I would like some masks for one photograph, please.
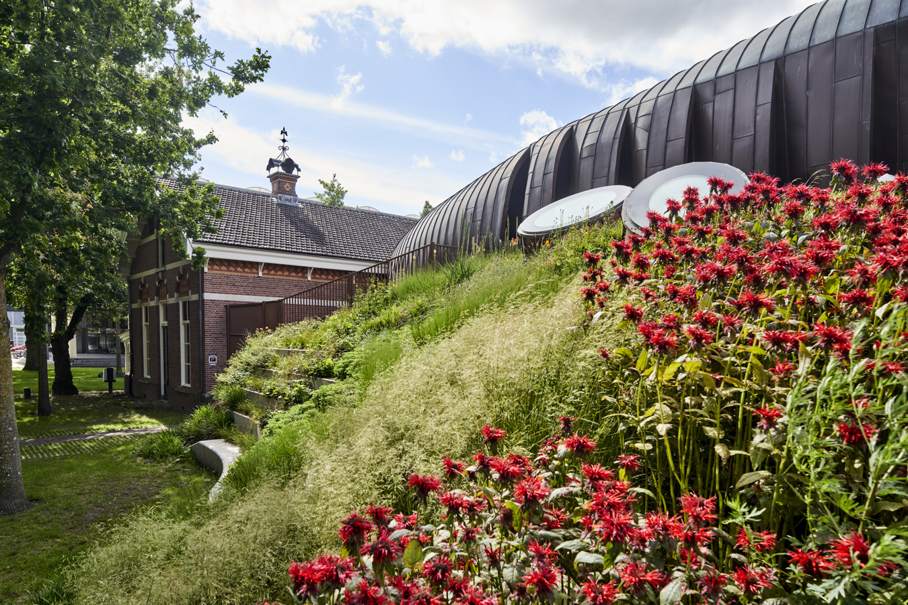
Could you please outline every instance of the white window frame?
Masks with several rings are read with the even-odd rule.
[[[165,345],[163,336],[164,328],[168,326],[167,306],[167,302],[163,302],[158,305],[159,311],[158,341],[159,345],[159,366],[160,370],[158,379],[160,388],[160,394],[162,398],[166,398],[165,387],[165,373],[169,372],[169,368],[165,367]],[[169,348],[169,339],[170,335],[168,331],[168,341],[167,345]]]
[[[180,352],[181,374],[181,386],[191,386],[191,366],[190,343],[191,345],[190,325],[189,300],[182,300],[180,303]]]
[[[142,365],[144,378],[150,378],[150,360],[149,325],[150,307],[146,305],[142,307],[142,347],[143,361]]]

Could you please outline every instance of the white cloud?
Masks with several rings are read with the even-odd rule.
[[[425,155],[421,158],[413,154],[413,160],[416,167],[430,169],[434,167],[433,163],[429,159],[427,155]]]
[[[344,103],[344,118],[358,118],[366,121],[372,126],[378,126],[397,131],[405,131],[423,137],[441,141],[447,144],[456,143],[473,146],[488,143],[508,145],[514,145],[514,138],[501,134],[469,127],[429,120],[371,105],[350,100]],[[261,83],[246,87],[247,94],[256,94],[268,97],[270,101],[279,100],[307,110],[331,112],[333,99],[324,95],[288,86]]]
[[[522,146],[527,146],[531,145],[539,139],[555,129],[559,126],[558,122],[544,111],[536,109],[525,113],[521,116],[519,122],[522,129],[521,134],[521,142]]]
[[[465,119],[464,123],[466,123],[472,120],[473,116],[471,113],[467,113]]]
[[[607,92],[609,85],[602,73],[605,67],[628,65],[664,75],[686,67],[803,9],[813,0],[650,0],[646,2],[570,0],[498,0],[492,4],[486,0],[322,0],[316,4],[287,0],[200,0],[198,6],[206,27],[249,42],[291,45],[306,53],[320,46],[314,31],[320,21],[338,30],[357,27],[357,22],[368,22],[384,37],[395,33],[414,49],[435,56],[447,48],[466,48],[531,62],[534,53],[540,58],[542,70],[554,69],[575,78],[586,85]]]
[[[359,73],[354,75],[345,73],[345,66],[338,67],[337,83],[341,85],[341,90],[338,95],[331,100],[330,107],[338,111],[343,110],[347,99],[352,95],[360,92],[364,89],[364,85],[359,84],[363,74]]]
[[[376,41],[376,45],[384,56],[386,57],[391,55],[392,51],[391,47],[389,42],[380,40]]]
[[[372,205],[389,212],[408,213],[421,211],[424,201],[439,202],[461,187],[463,183],[435,172],[426,172],[404,165],[382,164],[380,158],[353,158],[340,154],[335,155],[312,153],[300,148],[293,148],[289,154],[302,167],[297,189],[302,198],[321,188],[317,179],[330,179],[331,174],[343,175],[342,185],[349,190],[348,197],[362,204]],[[216,181],[235,186],[269,186],[264,172],[267,159],[275,154],[274,140],[279,136],[277,131],[262,133],[242,125],[233,117],[225,120],[215,110],[207,109],[195,118],[185,117],[183,125],[191,128],[200,136],[213,130],[220,141],[202,149],[203,165],[212,159],[231,172],[228,180]],[[218,179],[206,171],[204,177]],[[249,179],[245,183],[238,179]]]
[[[462,162],[465,156],[462,150],[452,150],[449,157],[455,161]]]
[[[610,106],[624,99],[630,98],[639,92],[651,88],[660,81],[652,77],[647,77],[631,82],[623,79],[616,83],[609,85],[606,90],[606,100],[605,105]]]

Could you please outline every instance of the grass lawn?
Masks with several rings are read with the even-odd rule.
[[[43,436],[88,433],[163,425],[176,425],[186,418],[185,414],[169,410],[157,403],[133,399],[123,394],[105,394],[55,397],[51,399],[52,415],[48,417],[37,417],[37,399],[25,400],[18,396],[15,400],[17,423],[20,439],[28,439]]]
[[[14,516],[0,517],[0,603],[25,603],[28,591],[35,591],[47,580],[52,579],[66,560],[103,536],[105,529],[124,515],[143,507],[154,506],[173,508],[193,507],[206,502],[207,493],[216,478],[193,463],[159,464],[135,457],[132,452],[138,440],[148,438],[139,435],[127,441],[101,440],[109,444],[91,453],[21,462],[26,492],[33,505],[28,511]],[[72,434],[178,423],[187,416],[148,403],[132,400],[123,395],[103,395],[52,398],[53,415],[44,419],[33,416],[38,404],[17,398],[16,407],[20,438],[31,438],[40,435]]]
[[[94,368],[72,367],[74,385],[81,391],[108,391],[108,384],[98,377],[104,368]],[[14,367],[13,372],[14,394],[22,394],[25,387],[31,387],[33,397],[37,397],[38,389],[38,371],[28,371]],[[123,390],[124,384],[122,377],[113,383],[113,390]],[[53,365],[48,365],[48,372],[49,387],[53,383],[54,377]]]

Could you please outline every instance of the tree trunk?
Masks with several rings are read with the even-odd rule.
[[[121,350],[122,346],[122,343],[120,339],[119,328],[119,320],[115,320],[114,323],[115,328],[114,328],[116,337],[115,340],[116,360],[115,363],[115,377],[119,377],[121,372],[122,358],[122,354]]]
[[[0,353],[0,514],[12,514],[21,512],[29,508],[29,502],[25,493],[21,467],[21,458],[13,393],[12,360],[7,351]],[[5,278],[10,256],[0,259],[0,333],[0,341],[5,348],[10,336],[10,323],[6,312]]]
[[[50,416],[52,412],[48,380],[48,371],[47,348],[42,342],[41,347],[41,354],[39,357],[39,373],[38,416]]]
[[[70,362],[69,345],[88,307],[87,299],[80,302],[74,310],[71,318],[67,321],[67,297],[64,287],[60,286],[57,291],[57,304],[55,312],[56,326],[51,340],[51,344],[55,365],[55,376],[52,388],[53,396],[78,395],[78,390],[74,385]]]
[[[46,358],[46,346],[39,340],[35,334],[27,330],[26,333],[26,356],[24,370],[35,371],[39,370],[39,355],[43,352]]]

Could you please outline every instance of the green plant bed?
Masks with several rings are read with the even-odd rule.
[[[103,372],[103,368],[72,367],[73,383],[79,391],[108,391],[108,383],[104,382],[98,375]],[[39,372],[13,367],[13,383],[14,393],[21,395],[26,387],[31,388],[32,397],[38,397],[38,376]],[[113,384],[113,390],[124,390],[124,379],[120,376]],[[48,365],[48,385],[52,386],[55,374],[53,365]]]

